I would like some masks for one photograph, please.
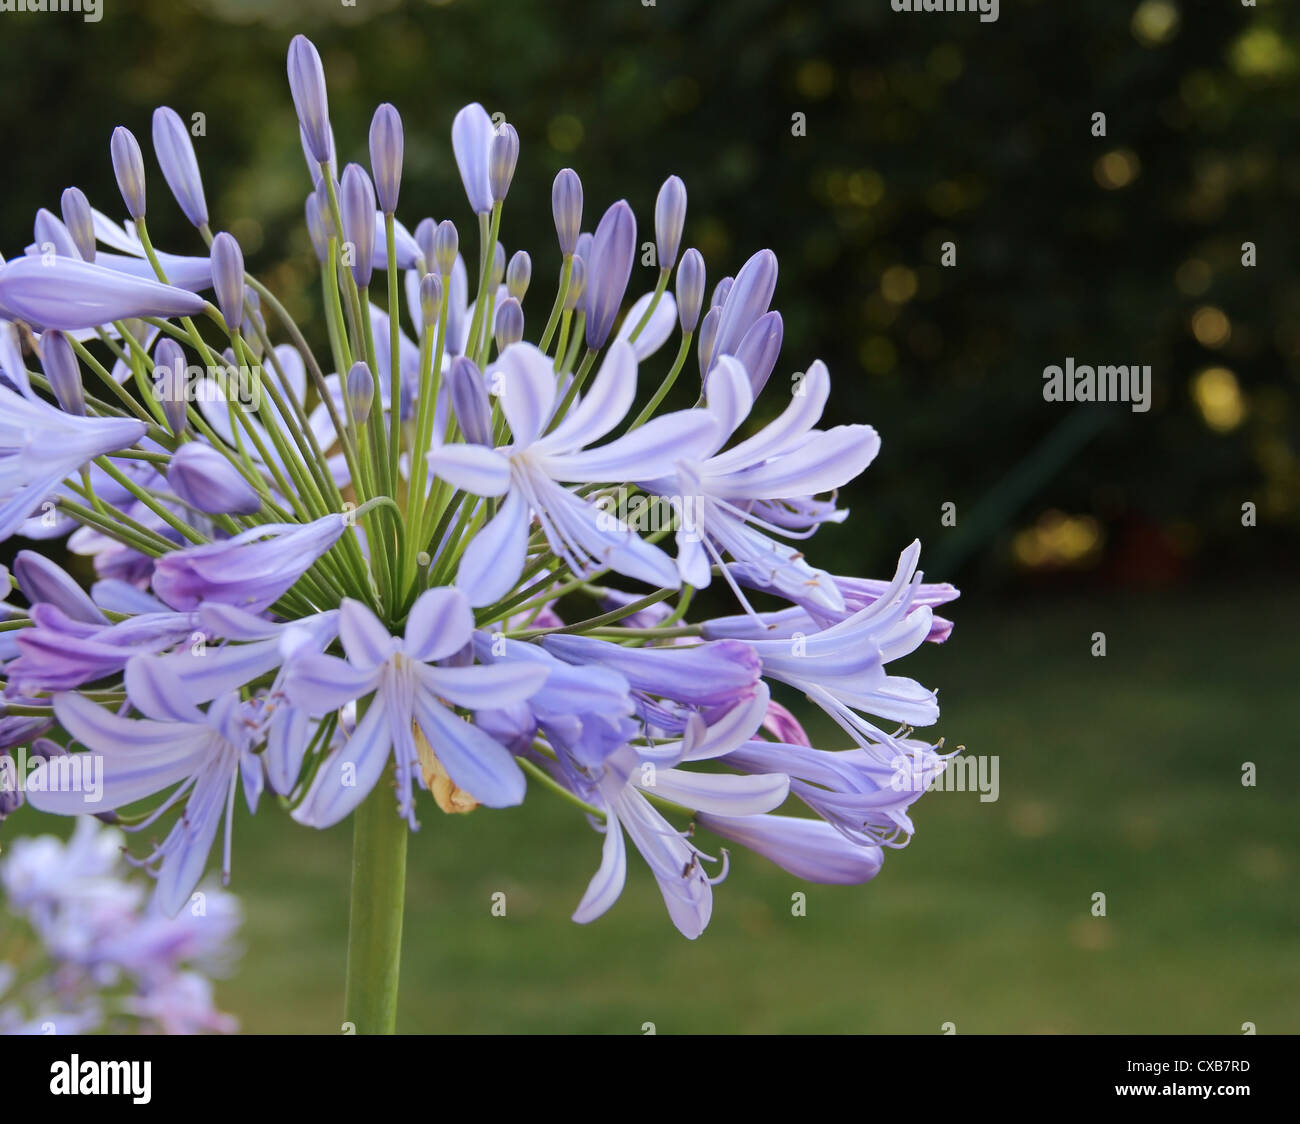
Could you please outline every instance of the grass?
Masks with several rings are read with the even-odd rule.
[[[953,640],[907,660],[907,672],[942,689],[944,734],[973,753],[999,756],[1000,799],[982,803],[975,792],[931,792],[914,809],[919,834],[907,849],[890,853],[877,881],[856,889],[805,885],[748,852],[733,850],[731,877],[716,890],[714,920],[700,941],[688,943],[672,928],[649,872],[631,851],[629,885],[613,911],[587,927],[568,920],[599,860],[599,838],[574,809],[536,790],[521,810],[446,817],[426,801],[411,849],[399,1029],[410,1032],[644,1032],[824,1032],[938,1033],[947,1021],[961,1033],[1237,1033],[1250,1021],[1263,1033],[1300,1032],[1300,897],[1297,893],[1300,694],[1295,687],[1295,643],[1281,622],[1300,619],[1300,594],[1272,601],[1217,594],[1023,601],[992,608],[958,602]],[[234,888],[246,904],[246,953],[239,975],[219,985],[219,998],[249,1032],[340,1032],[351,831],[310,832],[273,813],[237,824]],[[1096,631],[1106,632],[1107,656],[1089,654]],[[506,893],[507,916],[492,916],[492,894]],[[1245,761],[1257,765],[1257,786],[1240,783]],[[807,894],[806,917],[791,914],[795,892]],[[1096,892],[1106,894],[1106,917],[1090,913]]]

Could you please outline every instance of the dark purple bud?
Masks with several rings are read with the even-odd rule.
[[[516,168],[520,147],[518,133],[512,125],[505,123],[496,130],[489,151],[489,184],[493,202],[499,203],[505,200]]]
[[[312,192],[307,197],[305,205],[305,217],[314,252],[320,263],[328,261],[329,248],[328,244],[333,225],[328,210],[328,204],[319,192]]]
[[[514,297],[508,297],[499,307],[496,314],[494,333],[498,352],[504,351],[507,347],[522,340],[524,332],[524,316],[520,303]]]
[[[506,273],[506,284],[510,296],[522,302],[530,283],[532,267],[530,255],[526,251],[520,250],[511,257]]]
[[[718,327],[721,317],[721,309],[715,306],[706,313],[699,327],[698,342],[698,357],[701,376],[702,380],[706,377],[714,358],[714,350]]]
[[[746,334],[735,352],[735,357],[746,370],[754,397],[758,396],[769,378],[779,356],[783,340],[783,321],[779,312],[772,311],[759,318]]]
[[[206,443],[192,441],[181,445],[173,455],[166,473],[166,479],[173,492],[188,505],[210,514],[229,514],[252,515],[261,509],[261,500],[254,488],[225,456]]]
[[[76,260],[81,256],[69,231],[62,221],[46,208],[39,208],[35,219],[33,232],[36,245],[42,254],[48,253],[51,247],[55,255]]]
[[[553,184],[552,197],[553,216],[561,252],[566,256],[576,253],[580,231],[583,207],[583,191],[580,179],[575,171],[565,167],[556,176]]]
[[[291,42],[288,54],[287,72],[293,100],[309,153],[317,164],[329,163],[332,153],[332,140],[329,119],[327,93],[322,63],[317,49],[304,35],[296,35]]]
[[[68,187],[63,193],[61,199],[61,209],[63,221],[82,259],[93,262],[96,254],[96,239],[94,231],[92,210],[85,195],[78,187]]]
[[[436,223],[432,218],[426,218],[421,220],[415,229],[414,235],[423,263],[422,273],[430,272],[436,270],[434,258]]]
[[[458,357],[452,362],[448,375],[450,396],[459,426],[468,443],[489,446],[494,445],[491,415],[491,408],[483,376],[476,364],[466,357]]]
[[[373,117],[369,137],[370,152],[375,188],[379,203],[379,209],[386,215],[394,214],[397,209],[403,161],[404,137],[402,121],[398,112],[390,103],[380,104]]]
[[[46,330],[40,338],[42,363],[46,376],[61,407],[67,413],[80,416],[86,415],[84,391],[79,363],[69,340],[63,332],[55,330]]]
[[[458,234],[454,223],[450,220],[443,220],[436,228],[433,243],[433,260],[431,264],[444,277],[450,275],[455,264],[458,253]]]
[[[678,176],[672,175],[663,183],[657,198],[655,212],[655,229],[658,263],[660,270],[670,270],[676,262],[684,227],[687,205],[687,195],[684,183]]]
[[[234,237],[225,231],[216,235],[211,247],[211,260],[213,284],[218,306],[226,323],[227,331],[232,335],[238,332],[243,320],[243,302],[245,281],[242,251]]]
[[[340,207],[343,230],[346,263],[350,265],[357,288],[362,289],[368,286],[373,270],[376,229],[376,204],[373,190],[369,177],[361,166],[354,163],[346,166],[341,179]]]
[[[435,328],[438,320],[443,290],[441,277],[437,274],[429,273],[422,278],[419,287],[419,297],[422,317],[426,328]]]
[[[347,376],[345,389],[350,408],[358,425],[364,424],[368,418],[373,402],[375,387],[374,379],[369,367],[364,361],[357,361],[352,367]]]
[[[154,392],[161,404],[170,429],[174,435],[179,437],[185,430],[187,417],[186,412],[187,399],[186,366],[184,354],[178,343],[165,335],[157,344],[154,351]]]
[[[179,116],[170,108],[164,106],[156,109],[153,115],[152,134],[155,154],[168,186],[189,222],[197,228],[208,224],[208,213],[199,169],[190,133]]]
[[[144,164],[139,144],[133,134],[126,127],[119,126],[113,131],[110,146],[114,174],[129,215],[137,220],[145,216],[146,189]]]
[[[764,249],[753,255],[741,269],[723,302],[716,346],[716,355],[734,354],[744,336],[758,319],[768,311],[774,293],[778,271],[777,258],[771,250]]]
[[[684,253],[677,268],[676,298],[681,329],[684,334],[693,332],[698,325],[703,302],[706,274],[704,259],[697,249],[691,248]]]
[[[635,255],[636,241],[636,221],[630,206],[621,200],[610,207],[600,221],[593,239],[591,255],[587,260],[588,267],[585,335],[588,348],[596,349],[602,347],[608,338],[626,291]]]
[[[566,294],[564,305],[565,311],[573,312],[584,299],[585,293],[587,272],[585,262],[580,256],[573,256],[569,287]]]

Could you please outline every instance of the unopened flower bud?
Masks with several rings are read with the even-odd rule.
[[[364,424],[368,419],[374,398],[375,382],[369,367],[364,361],[358,361],[351,367],[346,380],[346,395],[353,415],[358,425]]]
[[[585,297],[586,280],[586,266],[584,261],[581,257],[575,256],[572,261],[572,268],[569,286],[565,298],[564,307],[565,311],[573,312]]]
[[[525,250],[519,250],[511,257],[506,272],[506,283],[510,296],[522,302],[530,283],[532,266],[530,255]]]
[[[129,215],[136,220],[144,218],[146,207],[145,171],[140,147],[134,135],[125,127],[119,126],[113,132],[110,145],[110,150],[115,177]]]
[[[84,391],[79,363],[67,336],[62,331],[48,330],[41,335],[41,358],[45,373],[57,400],[66,413],[82,416],[86,413]]]
[[[419,289],[419,297],[421,313],[425,327],[430,329],[435,328],[438,320],[443,291],[441,278],[438,274],[429,273],[424,275],[420,282]]]
[[[566,167],[555,176],[552,193],[552,210],[560,248],[565,257],[575,253],[580,232],[583,207],[583,191],[580,179],[575,171]]]
[[[154,349],[154,362],[155,393],[161,403],[169,427],[174,435],[179,437],[185,430],[187,416],[186,407],[186,365],[183,351],[177,342],[169,337],[163,336]]]
[[[457,357],[451,364],[448,374],[449,393],[458,424],[468,443],[489,446],[494,444],[491,419],[491,408],[483,375],[475,363],[466,357]]]
[[[211,249],[211,263],[213,284],[218,306],[226,323],[227,332],[232,335],[239,332],[243,319],[243,303],[245,282],[243,254],[235,238],[227,232],[220,232],[215,236]]]
[[[166,472],[167,484],[186,504],[210,514],[228,514],[251,515],[261,509],[261,500],[256,491],[228,458],[208,444],[192,441],[181,445],[172,456]]]
[[[678,176],[672,175],[662,185],[656,201],[655,220],[656,248],[660,271],[670,270],[676,262],[684,227],[687,205],[686,186]]]
[[[436,228],[433,241],[433,260],[431,267],[436,266],[438,272],[445,277],[451,274],[458,254],[458,234],[454,223],[450,220],[443,220]]]
[[[327,92],[323,68],[319,54],[314,45],[304,35],[296,35],[290,44],[287,66],[290,88],[302,132],[311,157],[319,164],[329,162],[332,154],[332,139],[329,121]]]
[[[694,332],[699,322],[706,280],[705,262],[697,249],[691,248],[684,253],[677,268],[676,298],[681,329],[684,334]]]
[[[403,161],[404,141],[403,125],[398,111],[388,102],[379,106],[373,117],[369,137],[370,154],[375,188],[380,210],[386,215],[394,214],[397,209]]]
[[[496,313],[494,334],[499,353],[509,346],[522,340],[524,332],[524,316],[520,303],[514,297],[509,297],[501,304]]]
[[[164,105],[155,110],[152,121],[152,136],[155,154],[168,186],[189,222],[196,227],[204,227],[209,221],[200,173],[190,133],[177,113]]]
[[[341,179],[340,206],[345,246],[350,246],[351,270],[358,289],[365,289],[369,284],[373,271],[376,230],[376,206],[374,192],[369,177],[360,165],[353,163],[345,168]]]
[[[78,187],[68,187],[63,193],[61,199],[61,209],[63,221],[82,259],[93,263],[96,255],[96,239],[94,231],[92,210],[85,195]]]
[[[520,144],[518,133],[512,125],[505,123],[496,130],[489,151],[489,185],[494,203],[499,203],[505,200],[514,174],[519,154]]]

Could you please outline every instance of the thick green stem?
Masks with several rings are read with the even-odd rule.
[[[408,824],[395,810],[393,799],[394,766],[390,763],[379,783],[354,813],[353,861],[344,1018],[356,1034],[390,1034],[395,1033],[404,900]]]

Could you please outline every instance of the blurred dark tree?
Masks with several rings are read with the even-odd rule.
[[[508,115],[523,137],[523,159],[508,202],[502,240],[534,252],[533,321],[548,309],[559,255],[550,229],[549,180],[567,164],[585,179],[588,227],[611,200],[626,195],[648,233],[656,190],[667,173],[682,174],[691,192],[686,242],[704,251],[713,283],[763,245],[779,253],[787,344],[765,408],[781,408],[780,380],[821,356],[837,378],[832,420],[868,419],[884,434],[883,454],[850,495],[860,518],[827,536],[839,569],[880,568],[915,535],[928,542],[932,573],[997,583],[1019,569],[1084,566],[1118,581],[1165,580],[1185,572],[1292,562],[1300,519],[1297,397],[1300,333],[1296,206],[1300,193],[1300,41],[1294,4],[1167,0],[1074,4],[1005,0],[995,24],[968,14],[894,14],[887,0],[451,0],[444,2],[301,0],[104,0],[100,23],[54,14],[0,15],[0,127],[7,171],[0,248],[10,257],[30,241],[34,212],[77,183],[103,211],[121,213],[107,154],[112,126],[130,125],[148,152],[149,113],[157,103],[206,118],[206,136],[196,140],[215,223],[240,237],[252,269],[289,294],[291,308],[320,339],[313,260],[300,213],[308,183],[285,79],[284,50],[296,30],[313,36],[324,56],[341,159],[365,161],[368,119],[377,102],[394,101],[407,123],[407,160],[401,215],[411,228],[422,216],[454,217],[468,241],[473,228],[450,153],[450,118],[470,99]],[[1072,356],[1082,363],[1152,364],[1152,410],[1044,403],[1041,371]],[[201,249],[154,171],[150,183],[154,240],[177,253]],[[1241,504],[1258,504],[1259,527],[1242,529]],[[941,504],[956,503],[957,527],[941,526]],[[940,265],[943,243],[956,245],[956,267]],[[1258,265],[1242,267],[1245,241],[1256,244]],[[1106,136],[1093,135],[1097,112],[1106,114]]]

